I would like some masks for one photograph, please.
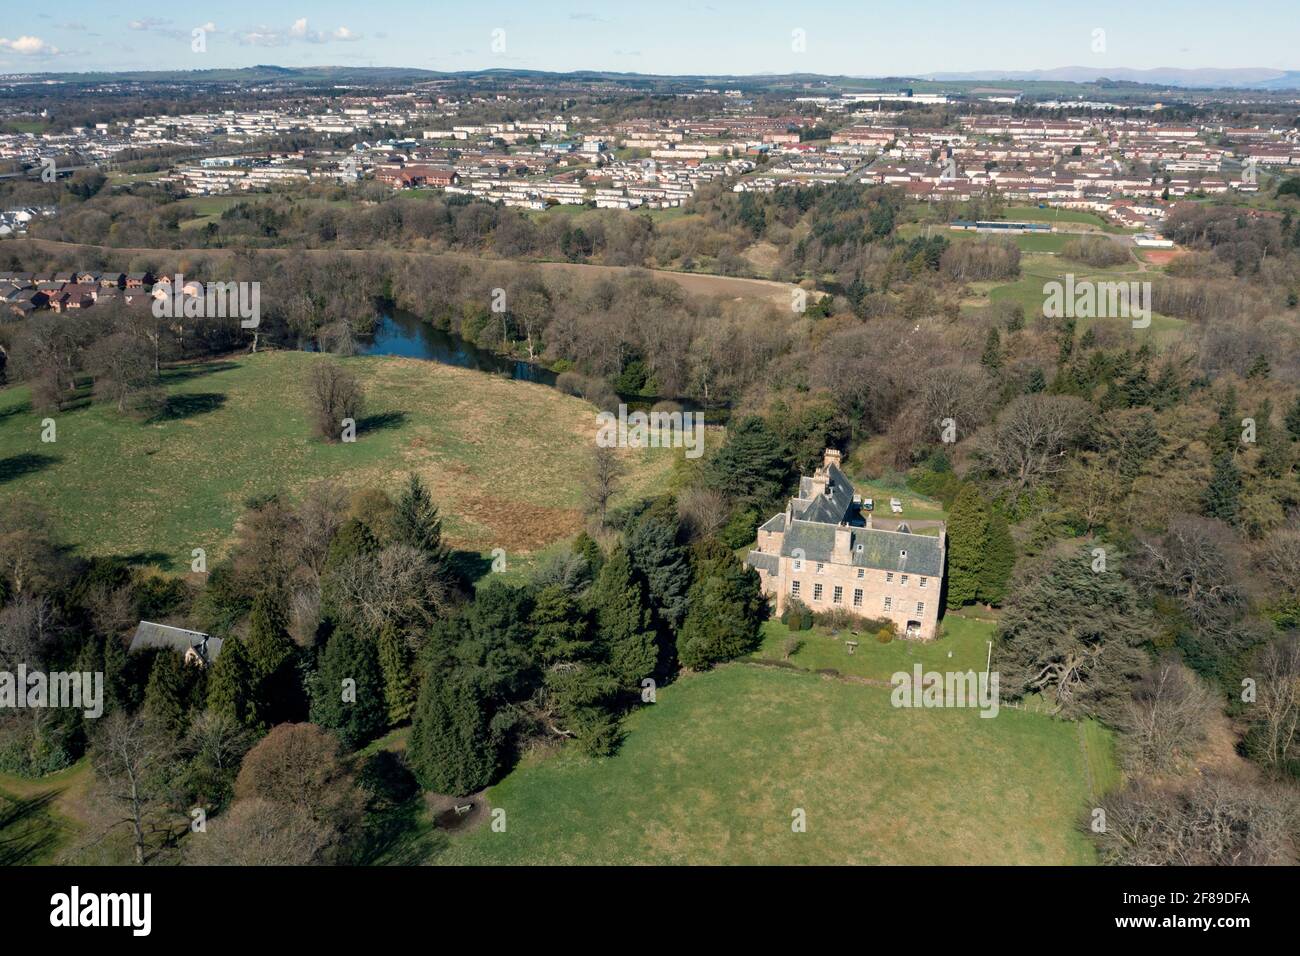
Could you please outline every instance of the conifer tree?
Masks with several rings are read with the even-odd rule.
[[[185,730],[186,722],[183,664],[180,656],[169,649],[162,649],[155,656],[146,687],[143,706],[144,715],[151,727],[173,738],[177,737]]]
[[[619,546],[607,560],[589,594],[601,640],[614,675],[622,688],[633,689],[640,686],[640,681],[654,674],[659,655],[645,600],[644,587],[634,574],[625,549]]]
[[[433,669],[426,674],[416,705],[407,755],[417,780],[423,788],[439,793],[461,796],[480,790],[491,782],[499,763],[491,732],[489,709],[466,674]]]
[[[1231,454],[1227,452],[1220,452],[1215,458],[1211,477],[1203,497],[1203,513],[1209,517],[1217,518],[1231,524],[1237,521],[1240,511],[1240,498],[1242,491],[1242,481],[1240,473]]]
[[[978,488],[967,482],[958,494],[949,515],[947,527],[948,533],[947,606],[952,609],[973,603],[978,599],[984,568],[984,557],[987,549],[989,517],[988,506]]]
[[[311,721],[335,733],[343,744],[350,749],[358,748],[381,734],[388,725],[384,684],[374,644],[356,637],[347,627],[339,627],[331,634],[311,679]]]
[[[390,726],[400,724],[410,719],[414,704],[414,691],[411,666],[411,656],[404,640],[392,625],[386,625],[380,632],[377,642],[378,658],[383,681],[387,717]]]
[[[208,682],[208,707],[213,711],[234,720],[248,729],[261,730],[261,721],[257,706],[251,664],[242,641],[236,636],[229,636],[223,643],[220,654],[212,667],[212,672]]]

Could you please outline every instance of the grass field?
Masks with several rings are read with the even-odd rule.
[[[927,670],[983,671],[986,665],[988,641],[993,639],[995,621],[949,612],[941,623],[940,636],[930,643],[897,639],[881,645],[872,634],[865,632],[832,634],[827,628],[817,627],[806,631],[792,632],[781,621],[774,619],[764,622],[761,646],[755,656],[762,660],[784,660],[787,640],[793,638],[799,642],[798,648],[790,657],[788,663],[806,670],[833,669],[844,675],[887,681],[898,671],[910,672],[917,662]],[[857,641],[858,645],[850,655],[847,641]]]
[[[505,811],[505,832],[484,827],[453,837],[433,861],[448,864],[1088,864],[1094,853],[1075,823],[1091,805],[1087,760],[1077,724],[1006,709],[990,720],[969,709],[895,709],[888,691],[794,671],[734,664],[680,680],[627,720],[628,737],[617,756],[596,761],[567,751],[549,759],[530,758],[486,794],[491,806]],[[806,813],[806,832],[791,832],[794,810]]]
[[[78,827],[73,820],[84,800],[90,777],[89,764],[84,760],[62,771],[39,779],[29,779],[0,773],[0,866],[49,864]]]
[[[99,403],[56,414],[57,442],[40,442],[42,415],[32,410],[25,387],[0,390],[0,501],[27,496],[51,510],[68,542],[89,553],[126,555],[173,571],[189,565],[191,549],[203,546],[211,559],[223,551],[245,499],[280,489],[297,496],[312,481],[329,477],[352,487],[375,485],[395,490],[409,470],[422,474],[442,512],[446,539],[455,547],[484,554],[499,546],[510,556],[531,553],[583,526],[583,479],[594,442],[594,407],[549,388],[414,359],[361,357],[345,360],[367,388],[367,408],[355,443],[327,444],[310,436],[303,395],[309,367],[329,358],[302,352],[270,352],[164,370],[168,409],[155,420],[141,423]],[[624,495],[628,498],[663,489],[676,449],[625,450]]]

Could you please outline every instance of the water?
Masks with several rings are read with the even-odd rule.
[[[358,354],[383,356],[388,355],[423,359],[473,370],[506,375],[514,379],[554,386],[558,376],[549,369],[526,361],[516,360],[479,347],[451,333],[438,329],[411,313],[395,312],[381,317],[372,336],[357,341]]]
[[[493,351],[481,348],[457,335],[437,328],[413,314],[396,310],[381,317],[371,336],[360,338],[356,344],[358,354],[380,356],[387,355],[422,359],[473,370],[508,376],[513,379],[555,387],[558,377],[556,373],[540,365],[507,357]],[[684,410],[704,413],[706,423],[725,423],[728,417],[728,409],[724,407],[704,407],[690,399],[674,398],[675,402]],[[619,395],[630,409],[649,409],[657,399],[636,395]]]

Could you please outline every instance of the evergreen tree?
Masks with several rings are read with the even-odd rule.
[[[981,365],[991,373],[995,373],[999,371],[1002,365],[1001,342],[999,332],[995,326],[987,332],[985,347],[981,359]]]
[[[617,681],[606,666],[585,661],[558,663],[546,671],[544,686],[560,732],[567,734],[587,753],[593,756],[603,756],[612,753],[618,742],[618,719],[614,710],[619,687]]]
[[[1288,433],[1293,441],[1300,441],[1300,396],[1298,396],[1288,411],[1285,417],[1285,425]]]
[[[184,699],[185,683],[183,671],[184,665],[179,655],[168,649],[163,649],[156,653],[145,690],[143,709],[144,715],[151,727],[173,738],[179,737],[186,727],[186,715]]]
[[[712,458],[707,470],[708,484],[740,504],[751,504],[765,507],[778,499],[783,492],[791,474],[780,439],[770,431],[765,420],[759,416],[749,416],[729,427],[724,444]]]
[[[249,729],[260,730],[261,724],[256,701],[256,694],[251,664],[242,641],[237,636],[229,636],[223,643],[219,656],[213,665],[208,684],[208,706],[210,710],[229,718]]]
[[[380,545],[370,528],[363,522],[353,517],[343,524],[335,533],[330,543],[325,564],[325,571],[333,570],[352,557],[363,554],[373,554],[379,551]]]
[[[609,557],[590,592],[590,598],[602,644],[613,672],[621,687],[631,689],[639,687],[641,680],[654,674],[659,655],[645,602],[644,587],[634,574],[626,552],[620,545]]]
[[[948,608],[956,608],[973,603],[979,598],[982,580],[986,572],[984,562],[989,536],[989,507],[976,485],[966,483],[958,494],[948,517],[948,566],[946,582]]]
[[[1031,369],[1027,378],[1024,390],[1026,394],[1037,394],[1045,391],[1047,387],[1046,378],[1041,368],[1035,367]]]
[[[389,726],[400,724],[410,719],[414,704],[414,690],[410,654],[405,642],[393,626],[387,625],[381,631],[377,641],[378,659],[383,680],[384,696]]]
[[[410,473],[407,483],[397,501],[392,519],[394,542],[409,545],[427,554],[440,563],[446,560],[447,554],[441,538],[441,519],[426,487],[418,475]]]
[[[599,545],[584,529],[578,534],[573,543],[572,549],[573,553],[584,558],[588,564],[590,576],[593,580],[599,573],[604,563],[604,555]]]
[[[254,680],[260,682],[272,675],[284,664],[293,652],[293,643],[288,634],[286,618],[280,597],[268,589],[260,593],[254,598],[250,614],[248,639],[246,649]]]
[[[466,674],[431,669],[427,672],[417,700],[408,750],[408,757],[417,780],[424,789],[443,794],[462,796],[478,791],[490,783],[497,769],[498,759],[491,732],[489,711],[471,679]]]
[[[1240,473],[1231,454],[1227,452],[1219,452],[1214,461],[1213,472],[1203,497],[1203,513],[1207,516],[1219,519],[1229,523],[1235,523],[1240,513],[1240,498],[1242,491],[1242,481]]]
[[[535,653],[545,665],[561,662],[581,660],[593,657],[595,650],[589,638],[586,617],[566,588],[557,584],[542,589],[536,596],[530,622],[534,632],[533,647]]]
[[[116,636],[111,634],[104,640],[103,649],[105,692],[105,713],[118,708],[129,708],[131,704],[130,686],[127,677],[127,653],[123,642]]]
[[[372,643],[356,637],[348,628],[338,627],[329,638],[311,680],[311,721],[335,733],[348,749],[358,748],[381,734],[387,726],[388,707],[385,698],[385,689],[375,647]]]
[[[754,649],[759,639],[759,601],[754,600],[762,591],[755,571],[747,566],[699,577],[690,589],[688,611],[677,641],[678,656],[684,666],[698,670],[737,657]]]
[[[634,570],[646,583],[651,601],[659,619],[674,634],[686,613],[686,597],[690,582],[690,571],[685,550],[676,543],[679,528],[676,514],[665,515],[652,511],[642,517],[627,536],[626,545],[628,557]]]
[[[979,577],[979,596],[981,601],[996,605],[1001,604],[1005,598],[1016,559],[1016,550],[1008,523],[998,506],[990,506],[986,535],[986,549]]]

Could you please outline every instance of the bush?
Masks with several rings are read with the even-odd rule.
[[[812,629],[814,619],[812,612],[803,602],[796,598],[792,598],[786,605],[780,619],[791,631],[800,631]]]
[[[1129,261],[1131,257],[1127,248],[1119,243],[1103,237],[1083,237],[1065,242],[1060,253],[1066,258],[1099,268],[1121,265]]]

